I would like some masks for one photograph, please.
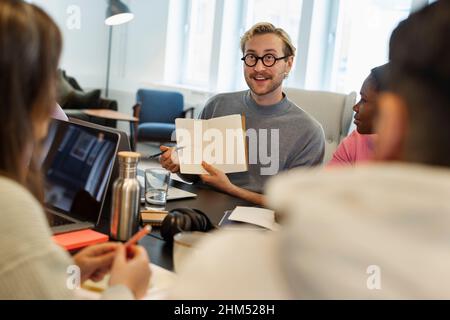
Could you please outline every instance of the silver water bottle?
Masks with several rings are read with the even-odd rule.
[[[139,225],[140,199],[140,185],[137,176],[137,166],[140,158],[140,154],[132,152],[120,152],[118,155],[120,170],[120,174],[116,181],[114,182],[113,187],[110,227],[110,234],[113,239],[121,241],[127,241],[138,231]]]

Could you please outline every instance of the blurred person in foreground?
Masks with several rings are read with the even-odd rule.
[[[51,115],[55,115],[55,94],[56,72],[62,45],[61,33],[52,19],[37,6],[16,0],[0,0],[0,88],[0,266],[0,299],[72,299],[78,297],[70,284],[76,274],[68,271],[78,269],[80,284],[86,280],[101,281],[106,274],[111,273],[110,286],[101,296],[105,299],[130,299],[143,297],[147,291],[150,274],[148,257],[144,248],[136,246],[127,251],[123,245],[115,243],[106,243],[85,248],[72,257],[52,241],[50,229],[42,206],[43,194],[42,181],[38,164],[40,146],[47,133]]]

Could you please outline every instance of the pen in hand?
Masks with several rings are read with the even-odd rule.
[[[131,248],[133,246],[137,244],[139,240],[143,238],[145,236],[150,233],[152,229],[150,225],[147,225],[139,231],[134,235],[124,244],[126,252],[127,258],[127,259],[131,259],[133,258],[133,254]]]
[[[157,154],[149,156],[147,159],[153,159],[157,158],[162,155],[167,151],[169,150],[167,150],[162,152],[161,152]],[[186,147],[178,147],[173,150],[174,151],[176,152],[183,149]]]
[[[138,232],[131,238],[125,243],[125,247],[127,250],[130,246],[134,245],[141,239],[149,233],[150,233],[152,228],[151,227],[150,225],[147,225]]]

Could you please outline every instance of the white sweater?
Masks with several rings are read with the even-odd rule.
[[[35,199],[24,187],[9,179],[0,176],[0,299],[71,299],[75,298],[74,292],[68,288],[66,284],[68,277],[67,268],[74,263],[68,253],[54,243],[51,238],[51,233],[44,213],[40,205]],[[116,286],[104,292],[103,299],[129,299],[133,297],[129,289],[123,286]]]
[[[197,252],[185,263],[185,267],[180,274],[178,285],[172,294],[173,298],[230,299],[376,299],[450,299],[450,169],[422,166],[391,164],[328,170],[296,170],[282,174],[268,183],[268,203],[279,212],[286,215],[283,228],[280,232],[220,231],[198,247]]]

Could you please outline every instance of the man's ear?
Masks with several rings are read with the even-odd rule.
[[[293,66],[294,60],[294,56],[289,56],[291,57],[288,57],[286,68],[286,72],[288,72],[288,74],[291,70]]]
[[[394,93],[381,93],[378,99],[378,116],[375,125],[375,131],[377,135],[375,151],[375,159],[381,161],[388,161],[403,160],[404,146],[408,128],[408,121],[409,117],[404,99]]]

